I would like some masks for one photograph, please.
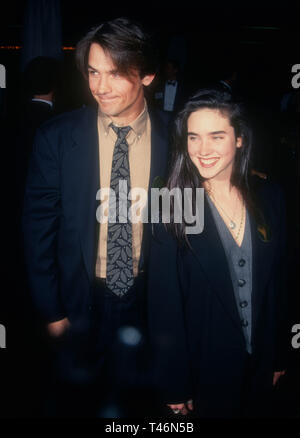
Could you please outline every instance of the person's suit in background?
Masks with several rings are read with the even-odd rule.
[[[178,112],[184,104],[188,96],[187,88],[184,83],[183,75],[182,75],[179,62],[175,60],[166,60],[162,67],[162,71],[151,87],[151,102],[154,107],[158,109],[162,120],[169,127],[177,112]]]
[[[52,117],[56,115],[52,103],[47,103],[40,100],[34,100],[30,99],[24,106],[20,118],[17,135],[18,136],[17,143],[17,160],[19,164],[17,172],[20,179],[23,178],[22,183],[22,187],[24,188],[27,171],[28,167],[29,159],[33,145],[34,136],[38,127]]]
[[[159,110],[160,115],[162,119],[166,125],[170,125],[176,114],[184,104],[188,96],[186,90],[182,81],[163,81],[157,85],[157,87],[155,90],[152,101],[154,106]]]
[[[150,254],[148,307],[149,311],[149,333],[155,353],[154,381],[162,403],[181,403],[194,399],[194,415],[201,417],[238,417],[242,415],[257,416],[269,415],[273,372],[285,369],[288,331],[286,326],[285,253],[285,230],[284,205],[281,191],[268,182],[262,182],[256,186],[260,205],[271,230],[266,242],[260,234],[252,217],[250,218],[252,246],[252,356],[249,360],[242,328],[242,322],[239,316],[226,256],[207,199],[204,206],[204,228],[201,234],[188,236],[192,249],[178,248],[174,238],[166,231],[163,224],[157,225],[152,241]]]
[[[16,150],[17,178],[19,200],[18,204],[22,210],[25,184],[29,161],[36,129],[43,123],[55,115],[55,111],[54,102],[57,96],[58,85],[60,81],[60,65],[57,59],[50,57],[39,56],[32,59],[26,66],[22,75],[22,86],[21,99],[16,103],[15,119],[10,122],[15,129],[14,134]]]
[[[31,141],[33,143],[34,136],[37,129],[39,127],[50,118],[56,115],[53,105],[53,103],[48,102],[37,99],[32,99],[28,101],[24,109],[24,113],[22,122],[24,131],[26,128],[28,137]]]
[[[63,349],[59,366],[64,378],[89,384],[94,382],[102,366],[100,350],[94,351],[100,335],[102,344],[113,342],[109,327],[100,326],[107,310],[100,315],[94,313],[97,302],[102,297],[94,295],[95,269],[99,231],[96,213],[99,203],[95,196],[100,187],[99,174],[99,152],[96,108],[87,107],[63,114],[41,126],[37,133],[32,153],[24,204],[23,225],[29,284],[38,313],[45,322],[55,321],[68,317],[72,327],[66,335],[67,342]],[[167,165],[167,134],[166,129],[153,113],[149,112],[151,123],[151,162],[149,188],[149,193],[156,176],[164,177]],[[125,307],[127,299],[137,312],[127,324],[139,327],[142,331],[145,301],[145,277],[147,270],[147,257],[151,228],[150,224],[144,224],[143,242],[139,268],[140,274],[138,288],[123,298]],[[129,368],[129,362],[137,366],[135,358],[130,359],[133,349],[120,348],[122,359],[118,364],[119,369],[129,381],[134,381],[134,369]],[[90,335],[90,328],[94,323],[101,333]],[[79,408],[88,408],[89,404],[81,400]]]

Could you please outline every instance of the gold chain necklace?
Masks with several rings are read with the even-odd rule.
[[[244,216],[245,212],[244,203],[242,205],[242,214],[240,223],[238,232],[236,236],[234,236],[236,241],[238,241],[238,239],[242,226],[242,225],[244,221]]]
[[[211,191],[208,191],[208,193],[210,197],[214,204],[216,204],[222,211],[229,220],[229,226],[231,230],[235,229],[236,227],[236,223],[225,211],[220,204],[219,204]],[[233,218],[235,216],[235,212],[234,211],[234,215]]]
[[[214,204],[219,207],[229,220],[229,228],[233,231],[236,227],[236,223],[225,211],[222,207],[216,200],[211,191],[207,191],[207,192],[211,199]],[[244,219],[244,202],[242,205],[242,213],[238,231],[236,235],[232,234],[236,241],[238,241],[238,237],[239,237],[242,226]]]

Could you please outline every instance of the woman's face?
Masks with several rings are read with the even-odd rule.
[[[230,125],[228,117],[217,110],[207,109],[200,109],[189,116],[187,124],[188,138],[188,152],[191,159],[196,166],[201,176],[205,179],[209,180],[230,181],[232,172],[236,149],[242,146],[242,141],[241,137],[236,138],[234,128]]]

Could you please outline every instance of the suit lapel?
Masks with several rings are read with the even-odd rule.
[[[252,261],[253,259],[252,268],[252,338],[254,338],[257,325],[258,317],[262,308],[266,283],[268,279],[274,255],[273,239],[269,242],[264,242],[260,236],[254,218],[250,216],[252,247]]]
[[[168,157],[167,152],[168,134],[167,129],[165,129],[155,113],[149,109],[149,114],[151,122],[151,160],[150,175],[148,193],[148,200],[151,200],[151,190],[155,177],[159,176],[163,179],[166,175],[167,163]]]
[[[230,272],[225,252],[216,226],[206,198],[205,197],[204,226],[203,232],[199,235],[195,236],[190,239],[194,251],[194,255],[205,271],[214,291],[238,328],[244,340],[238,311],[233,289]],[[261,239],[257,229],[257,225],[253,217],[249,213],[251,231],[252,249],[252,339],[255,344],[255,338],[257,323],[262,305],[266,283],[268,279],[274,254],[274,250],[273,241],[269,242],[265,242]]]
[[[77,170],[77,187],[74,187],[78,194],[77,198],[79,203],[78,214],[78,219],[80,240],[84,263],[91,282],[94,276],[95,260],[98,236],[97,229],[99,225],[96,219],[96,211],[99,203],[96,199],[96,194],[100,186],[99,175],[99,147],[97,123],[97,111],[88,107],[80,124],[79,122],[73,131],[72,136],[74,142],[73,147],[72,159],[77,165],[73,167]]]
[[[151,125],[151,161],[149,182],[148,191],[148,215],[149,223],[144,223],[142,247],[141,255],[139,263],[139,270],[147,263],[147,258],[152,231],[151,220],[151,190],[155,178],[160,176],[163,180],[166,176],[168,156],[168,130],[163,126],[156,113],[149,108],[148,108]]]
[[[204,211],[204,228],[201,234],[193,236],[190,240],[194,254],[197,260],[201,265],[207,275],[207,279],[211,283],[212,289],[240,332],[243,341],[244,343],[244,338],[236,302],[229,268],[225,251],[222,243],[206,197],[205,196]]]

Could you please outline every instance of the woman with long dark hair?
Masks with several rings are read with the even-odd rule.
[[[150,254],[148,303],[149,331],[155,358],[154,374],[156,385],[163,402],[176,414],[186,414],[191,411],[201,417],[265,416],[269,414],[271,390],[285,370],[285,318],[284,307],[285,235],[284,202],[280,188],[260,178],[248,175],[252,141],[252,133],[242,104],[234,102],[230,94],[216,89],[203,89],[189,100],[175,121],[172,164],[167,184],[168,190],[192,188],[192,209],[204,208],[204,225],[202,233],[190,234],[183,215],[181,223],[175,217],[176,202],[171,202],[171,223],[155,225]],[[196,190],[204,189],[204,205],[197,203]]]

